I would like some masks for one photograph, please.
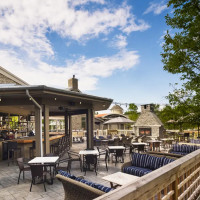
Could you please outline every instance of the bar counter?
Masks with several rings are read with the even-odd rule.
[[[30,159],[30,147],[32,147],[33,143],[34,140],[35,142],[35,136],[29,136],[31,137],[26,137],[12,140],[8,140],[0,141],[0,161],[2,160],[6,160],[7,158],[7,148],[6,150],[7,146],[6,143],[9,141],[17,141],[19,149],[20,147],[21,149],[21,155],[22,157]],[[49,141],[50,139],[50,145],[57,142],[59,138],[63,137],[65,135],[57,135],[55,136],[50,136]],[[43,140],[44,142],[44,139]]]

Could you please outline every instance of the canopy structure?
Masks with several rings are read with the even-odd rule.
[[[87,148],[93,148],[93,139],[94,113],[95,111],[104,110],[108,109],[113,100],[111,99],[89,95],[80,92],[72,91],[65,89],[61,89],[50,87],[43,85],[39,85],[35,86],[31,85],[27,85],[23,86],[4,86],[0,87],[0,112],[3,116],[5,114],[14,115],[35,116],[35,126],[36,152],[36,156],[43,156],[42,135],[42,115],[44,119],[44,152],[45,154],[49,153],[50,149],[49,144],[49,116],[64,116],[65,120],[65,135],[71,137],[72,133],[72,127],[71,116],[73,115],[86,114],[87,132]]]
[[[132,124],[135,122],[131,120],[124,117],[117,117],[112,119],[111,119],[105,122],[104,124],[117,124],[115,123],[125,124],[129,123]]]

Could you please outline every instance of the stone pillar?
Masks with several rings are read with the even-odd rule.
[[[49,107],[50,106],[44,105],[44,152],[45,154],[49,154],[50,152],[50,148],[49,133]]]
[[[87,112],[86,116],[87,122],[87,149],[92,149],[93,147],[93,135],[94,119],[94,113],[93,109],[88,109]]]
[[[42,134],[42,110],[41,110],[37,107],[35,107],[35,134],[36,150],[36,156],[41,157],[39,156],[43,156],[43,149]]]

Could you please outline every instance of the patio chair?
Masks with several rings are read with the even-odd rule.
[[[121,158],[121,162],[124,162],[124,149],[116,149],[114,154],[115,160],[115,167],[117,162],[118,162],[118,158]]]
[[[46,177],[48,173],[47,171],[44,171],[44,166],[42,165],[31,165],[30,168],[31,168],[32,182],[31,180],[30,193],[32,189],[32,184],[36,184],[36,179],[40,180],[39,181],[39,183],[43,183],[45,192],[46,192],[45,181],[46,181]]]
[[[66,158],[68,159],[62,159],[61,161],[61,158],[56,166],[56,170],[55,168],[56,174],[57,174],[59,170],[65,171],[69,173],[70,173],[71,168],[70,163],[70,158]]]
[[[17,158],[17,164],[19,168],[19,172],[18,183],[19,185],[19,183],[21,172],[23,172],[23,180],[25,177],[24,172],[27,171],[31,171],[30,167],[28,166],[24,166],[24,159],[22,158]]]
[[[90,155],[84,155],[83,166],[84,166],[85,176],[86,174],[87,169],[90,170],[90,166],[93,165],[94,167],[94,169],[97,176],[97,155],[92,155],[88,154]]]
[[[71,166],[72,162],[77,161],[80,163],[80,169],[82,172],[82,166],[81,155],[80,157],[79,153],[69,150],[70,151],[67,151],[68,156],[69,160],[69,165],[71,170]]]
[[[105,158],[100,158],[99,156],[98,160],[98,164],[100,164],[100,162],[105,162],[107,172],[108,170],[108,163],[109,153],[107,148],[104,153],[100,154],[105,156],[103,157]]]

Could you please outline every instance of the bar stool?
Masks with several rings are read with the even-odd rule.
[[[21,148],[18,148],[18,143],[16,142],[12,142],[14,141],[10,142],[12,141],[8,141],[8,165],[9,167],[10,159],[11,157],[13,163],[15,159],[15,157],[16,153],[18,157],[18,153],[18,151],[20,155],[19,156],[20,158],[21,156]]]
[[[29,147],[29,157],[30,159],[34,157],[34,151],[36,147],[35,142],[36,141],[33,141],[32,146],[33,147]]]

